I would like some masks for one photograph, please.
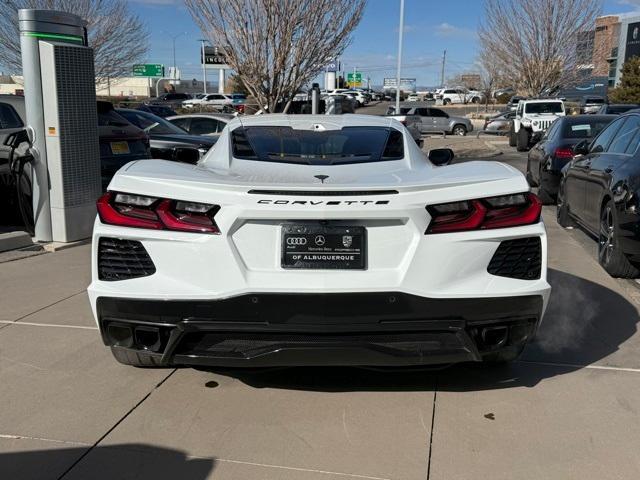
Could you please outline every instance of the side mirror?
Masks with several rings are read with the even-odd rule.
[[[589,153],[589,143],[587,140],[583,140],[573,146],[573,154],[576,155],[585,155]]]
[[[199,151],[195,148],[183,147],[176,147],[173,152],[173,160],[184,163],[195,164],[199,161],[200,157]]]
[[[436,166],[441,166],[448,165],[454,158],[454,153],[452,149],[446,148],[440,149],[434,149],[429,151],[428,156],[429,161]]]

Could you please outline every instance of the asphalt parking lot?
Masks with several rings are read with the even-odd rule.
[[[553,287],[551,301],[537,338],[518,363],[500,369],[467,364],[440,370],[377,371],[360,369],[305,368],[258,371],[192,369],[136,369],[118,364],[101,342],[91,315],[85,290],[90,280],[90,245],[84,245],[0,264],[0,479],[138,479],[177,478],[190,480],[219,479],[510,479],[637,479],[640,471],[640,422],[640,336],[637,332],[640,291],[634,282],[613,280],[600,268],[595,257],[595,243],[578,230],[568,231],[557,227],[554,208],[545,206],[544,215],[549,237],[549,280]],[[509,151],[491,159],[524,168],[525,155]]]

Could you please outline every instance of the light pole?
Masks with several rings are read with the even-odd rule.
[[[205,45],[206,39],[198,39],[201,43],[201,57],[203,73],[203,92],[205,96],[207,93],[207,87],[206,66],[205,49]]]
[[[176,56],[175,45],[176,39],[182,35],[186,35],[188,33],[184,32],[181,32],[177,34],[172,34],[168,32],[164,31],[162,32],[166,34],[172,39],[173,57],[173,80],[176,80]]]
[[[397,65],[396,80],[396,100],[395,113],[398,114],[400,113],[400,88],[401,72],[402,50],[403,40],[404,18],[404,0],[400,0],[400,15],[399,28],[398,51]]]

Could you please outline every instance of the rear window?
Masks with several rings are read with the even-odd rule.
[[[603,98],[593,97],[589,97],[585,99],[585,103],[588,104],[604,104],[604,100]]]
[[[608,114],[609,113],[616,114],[620,114],[628,111],[629,110],[639,108],[639,105],[610,105],[607,109]]]
[[[403,159],[404,154],[403,134],[398,130],[387,127],[345,127],[339,130],[313,131],[295,129],[283,126],[257,126],[234,129],[232,135],[233,157],[251,160],[314,165],[329,165],[372,162]]]
[[[610,122],[610,120],[585,120],[587,121],[573,122],[566,122],[562,131],[562,138],[592,138],[599,134]]]
[[[526,104],[525,109],[525,113],[532,114],[563,113],[563,104],[559,102],[549,102],[547,103],[530,103]]]

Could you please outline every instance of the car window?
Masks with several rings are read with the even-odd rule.
[[[203,135],[216,133],[218,130],[218,121],[214,119],[210,118],[192,118],[189,132],[194,135]]]
[[[183,129],[188,131],[188,125],[190,118],[188,117],[183,117],[181,118],[176,118],[169,120],[171,123]]]
[[[554,121],[551,126],[542,137],[543,140],[552,140],[554,137],[559,128],[559,121]]]
[[[145,131],[145,132],[155,134],[185,134],[186,132],[182,129],[168,121],[162,118],[149,113],[129,110],[118,110],[118,114],[124,117],[132,123]]]
[[[578,121],[572,121],[566,121],[562,130],[562,138],[580,138],[584,139],[588,138],[592,138],[599,134],[610,122],[610,120],[594,120],[590,119]]]
[[[449,116],[443,111],[439,109],[434,108],[430,108],[429,111],[429,116],[436,117],[438,117],[445,118]]]
[[[534,114],[563,113],[563,104],[559,102],[544,102],[542,103],[530,103],[526,104],[525,113]]]
[[[403,134],[394,128],[384,127],[344,127],[339,130],[316,131],[300,130],[284,126],[256,126],[235,128],[231,134],[234,157],[250,160],[301,164],[306,165],[333,165],[372,162],[401,159],[404,155],[403,146]]]
[[[429,116],[429,112],[427,108],[416,108],[415,110],[415,114],[422,116]]]
[[[523,103],[519,102],[517,105],[517,115],[522,115],[523,109]]]
[[[595,138],[590,147],[590,153],[596,153],[604,151],[608,146],[611,140],[626,119],[626,117],[624,117],[614,121],[606,128]]]
[[[640,115],[633,115],[628,117],[626,121],[617,132],[606,151],[610,153],[624,154],[630,145],[631,140],[635,137],[640,126]],[[634,147],[633,151],[635,151]]]
[[[24,124],[15,110],[11,105],[4,103],[0,103],[0,129],[6,129],[21,128]]]

